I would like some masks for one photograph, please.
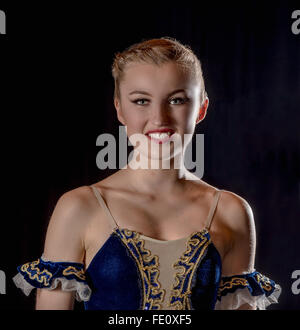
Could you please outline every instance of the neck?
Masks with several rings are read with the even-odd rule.
[[[167,159],[162,159],[155,161],[155,168],[153,165],[153,160],[145,157],[141,154],[139,154],[139,158],[132,157],[131,161],[129,162],[124,170],[128,173],[125,173],[136,190],[146,193],[155,194],[165,194],[177,191],[180,192],[183,188],[187,177],[189,173],[183,163],[183,159],[180,154],[173,158]]]

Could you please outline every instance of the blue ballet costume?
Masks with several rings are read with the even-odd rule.
[[[162,309],[193,310],[235,309],[246,303],[259,309],[264,309],[272,303],[277,303],[282,288],[272,280],[255,270],[231,276],[222,276],[222,263],[220,255],[211,239],[209,230],[221,191],[217,190],[207,218],[205,228],[197,232],[192,233],[189,237],[172,241],[160,241],[143,235],[135,231],[119,227],[96,186],[91,186],[97,199],[114,225],[112,233],[93,258],[86,270],[83,263],[65,262],[53,262],[42,255],[38,260],[26,263],[17,267],[18,273],[13,279],[16,285],[28,296],[33,288],[55,289],[60,282],[61,289],[67,291],[74,291],[76,299],[84,302],[85,310],[158,310]],[[172,266],[174,273],[166,276],[166,283],[171,283],[170,287],[163,287],[159,277],[163,266],[163,255],[152,253],[151,248],[157,246],[158,250],[168,254],[166,248],[170,250],[170,255],[179,242],[184,248]],[[167,261],[168,255],[164,259]]]

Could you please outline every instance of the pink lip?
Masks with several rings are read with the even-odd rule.
[[[164,128],[162,129],[157,129],[148,131],[146,134],[147,135],[150,133],[158,133],[171,132],[172,135],[174,132],[174,130],[169,128]]]

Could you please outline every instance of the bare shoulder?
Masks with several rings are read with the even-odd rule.
[[[252,209],[247,200],[241,196],[231,191],[226,190],[215,187],[207,183],[202,180],[194,182],[198,187],[201,192],[202,190],[203,199],[207,200],[207,202],[210,206],[217,191],[220,190],[220,195],[215,215],[214,216],[215,218],[212,224],[215,230],[218,227],[223,230],[226,230],[231,233],[253,231],[255,228],[254,219]]]
[[[219,203],[218,221],[222,223],[226,229],[227,249],[225,256],[222,261],[222,272],[228,276],[234,274],[240,274],[243,272],[249,272],[254,269],[256,242],[255,224],[252,210],[248,202],[242,197],[233,192],[222,190]]]
[[[78,221],[86,221],[93,210],[93,201],[91,188],[87,186],[82,186],[77,188],[70,190],[61,195],[58,200],[53,213],[52,218],[57,216],[62,222],[63,219],[73,221],[73,222]]]
[[[91,197],[92,193],[91,188],[88,186],[82,186],[68,191],[61,195],[56,206],[61,205],[65,206],[65,210],[70,211],[71,211],[75,209],[77,211],[82,209],[83,211],[87,211],[89,205],[91,201]]]
[[[93,202],[91,189],[87,186],[83,186],[78,188],[68,191],[61,195],[56,204],[48,225],[45,243],[44,252],[46,257],[52,260],[82,261],[84,253],[84,240],[86,229],[89,223],[91,216],[94,211]]]
[[[247,231],[253,227],[254,227],[254,219],[252,209],[248,202],[244,198],[233,192],[225,190],[222,190],[221,193],[218,206],[219,210],[218,214],[221,218],[223,223],[227,225],[231,230],[240,232],[241,231]]]
[[[233,192],[215,187],[209,184],[202,180],[196,180],[191,182],[191,186],[194,186],[196,191],[200,194],[201,200],[205,200],[208,206],[212,205],[213,200],[215,195],[218,190],[220,190],[220,195],[215,215],[215,219],[213,222],[214,227],[220,226],[220,228],[229,230],[234,232],[244,230],[249,230],[249,228],[254,226],[254,221],[252,209],[246,199]]]

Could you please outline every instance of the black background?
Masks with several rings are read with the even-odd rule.
[[[191,46],[201,60],[210,104],[206,119],[197,126],[196,132],[205,135],[205,166],[203,180],[222,189],[233,191],[247,200],[253,209],[257,234],[256,269],[271,278],[282,286],[283,291],[278,305],[273,305],[268,309],[299,309],[300,295],[294,295],[291,290],[293,270],[300,269],[300,206],[300,132],[300,36],[292,33],[292,12],[300,7],[290,1],[248,1],[237,3],[210,1],[206,2],[196,1],[160,1],[92,4],[83,2],[56,2],[51,1],[11,5],[0,1],[0,9],[5,10],[7,17],[7,35],[0,35],[1,85],[1,125],[2,205],[0,267],[6,274],[6,294],[0,296],[0,309],[32,309],[34,305],[34,292],[27,298],[14,285],[11,279],[16,273],[16,265],[36,259],[41,255],[47,226],[55,204],[62,193],[79,186],[91,184],[111,174],[114,170],[100,171],[96,166],[96,139],[99,134],[110,133],[118,137],[118,123],[112,103],[113,83],[110,71],[113,55],[133,43],[149,38],[169,36]],[[82,305],[76,304],[76,309],[82,309]]]

